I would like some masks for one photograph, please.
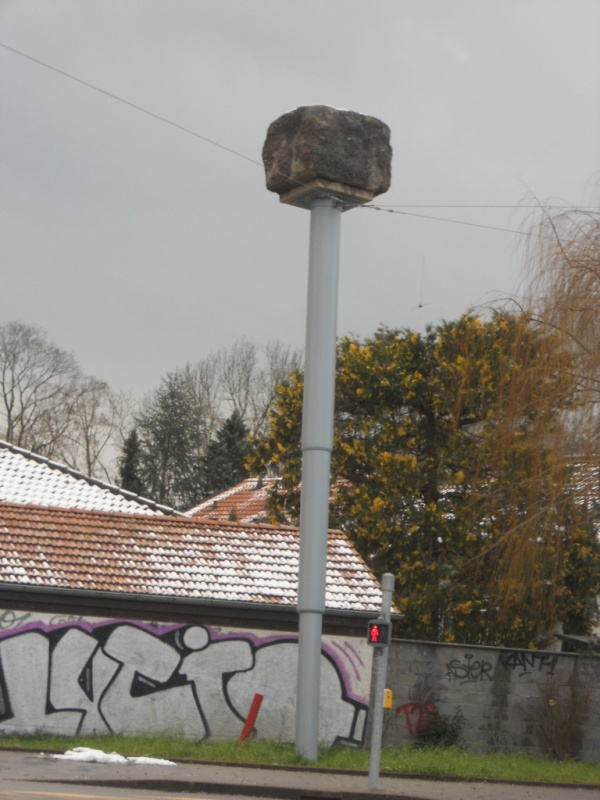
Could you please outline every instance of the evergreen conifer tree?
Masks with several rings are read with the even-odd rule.
[[[247,476],[245,465],[250,447],[248,431],[240,413],[236,410],[223,424],[217,433],[216,438],[209,445],[204,462],[204,492],[205,498],[217,494],[237,484]]]
[[[140,439],[140,473],[148,491],[148,496],[157,501],[178,509],[186,509],[198,502],[202,484],[202,467],[205,450],[204,409],[199,401],[185,372],[168,373],[144,410],[137,416],[136,421]]]
[[[141,451],[140,444],[136,428],[133,428],[123,444],[122,453],[118,460],[118,469],[119,483],[120,487],[137,495],[145,496],[146,492],[144,486],[140,473],[141,467],[141,460],[140,462]]]

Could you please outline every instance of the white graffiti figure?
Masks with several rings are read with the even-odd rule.
[[[257,738],[269,738],[281,741],[294,741],[298,647],[296,641],[283,642],[274,642],[268,646],[259,647],[255,654],[255,663],[252,671],[234,674],[227,683],[226,688],[228,699],[244,719],[247,715],[255,692],[264,696],[255,727]],[[322,654],[321,661],[321,678],[319,718],[319,741],[326,746],[342,741],[358,744],[362,742],[366,717],[365,707],[345,699],[343,683],[332,661]]]
[[[86,734],[105,733],[110,730],[100,712],[98,702],[119,669],[119,663],[105,655],[98,643],[92,636],[76,628],[70,628],[58,641],[52,653],[50,671],[50,681],[49,700],[55,709],[73,708],[79,711],[79,726],[73,733]]]
[[[239,639],[223,640],[210,643],[208,633],[205,628],[195,627],[186,630],[183,636],[183,642],[192,652],[183,661],[180,672],[194,683],[199,704],[205,720],[208,735],[216,739],[230,739],[239,737],[241,729],[240,715],[227,703],[224,694],[224,680],[230,673],[251,670],[254,662],[251,646],[247,640]]]
[[[295,722],[297,643],[288,636],[259,639],[250,635],[213,633],[205,626],[170,626],[167,631],[125,621],[93,626],[75,623],[39,629],[10,630],[0,637],[0,731],[28,733],[39,731],[69,735],[84,733],[172,733],[199,740],[203,738],[230,739],[239,737],[255,694],[263,694],[263,702],[254,728],[257,737],[293,741]],[[319,739],[326,745],[341,741],[362,743],[366,717],[366,704],[347,697],[344,679],[332,656],[323,654],[321,661],[321,698]]]
[[[0,702],[0,711],[2,718],[0,729],[6,732],[31,733],[41,729],[48,733],[61,734],[76,733],[81,717],[80,712],[72,710],[47,714],[48,677],[50,660],[48,640],[42,633],[30,632],[5,639],[0,642],[0,663],[2,667],[2,678]]]
[[[181,686],[162,688],[161,684],[166,683],[178,669],[181,663],[181,656],[172,646],[146,631],[127,625],[121,625],[111,634],[104,647],[105,654],[123,664],[110,689],[102,699],[100,709],[112,731],[123,733],[141,733],[151,731],[158,731],[199,739],[204,737],[206,730],[196,704],[191,685],[187,683]]]

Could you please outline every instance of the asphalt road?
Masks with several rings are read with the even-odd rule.
[[[11,781],[10,786],[0,789],[0,800],[117,800],[179,800],[188,799],[193,796],[188,792],[176,794],[121,788],[64,786],[60,784],[46,783]],[[225,796],[194,794],[193,797],[203,800],[224,800]]]
[[[275,800],[409,800],[600,800],[600,787],[545,786],[533,784],[421,780],[402,776],[381,776],[378,791],[369,791],[367,775],[359,773],[345,773],[298,768],[290,769],[182,762],[173,767],[162,766],[112,765],[58,760],[29,751],[0,750],[0,800],[111,800],[115,798],[196,798],[211,799],[260,797]]]
[[[189,800],[192,796],[196,800],[243,800],[232,795],[225,795],[191,794],[187,791],[175,794],[158,791],[139,790],[126,788],[90,787],[67,786],[53,783],[21,782],[11,783],[10,787],[0,789],[0,800],[166,800]]]

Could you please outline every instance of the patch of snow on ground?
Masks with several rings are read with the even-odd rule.
[[[160,759],[147,757],[127,757],[114,753],[106,753],[102,751],[85,747],[78,747],[67,751],[63,754],[54,754],[49,757],[56,759],[122,765],[127,765],[131,764],[136,765],[176,766],[175,762],[164,759]]]

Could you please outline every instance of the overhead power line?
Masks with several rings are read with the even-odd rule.
[[[365,209],[389,213],[403,216],[407,216],[449,223],[498,231],[536,238],[551,238],[543,234],[532,231],[525,231],[514,229],[510,229],[502,227],[447,218],[398,210],[394,207],[388,207],[368,204],[370,205],[358,206]]]
[[[585,210],[600,210],[600,206],[594,206],[543,204],[537,203],[535,204],[513,204],[509,205],[489,204],[389,204],[380,204],[377,206],[383,210],[405,208],[441,208],[464,209],[525,209],[529,208],[536,209],[545,208],[543,209],[560,210],[572,209]]]
[[[196,138],[262,168],[262,161],[257,160],[185,126],[98,86],[2,42],[0,42],[0,47],[10,52],[88,88]],[[450,204],[412,204],[390,205],[366,205],[356,204],[357,208],[379,211],[405,216],[409,216],[431,220],[510,233],[525,236],[544,238],[542,234],[471,222],[399,210],[409,208],[504,209],[540,208],[555,209],[568,209],[574,206],[536,204],[532,205]],[[576,206],[582,210],[598,210],[600,206]],[[298,185],[303,185],[301,181],[297,181]]]
[[[147,109],[131,101],[125,99],[100,87],[53,66],[41,60],[31,56],[4,43],[0,42],[0,47],[82,85],[87,87],[136,110],[195,137],[205,142],[228,152],[240,158],[262,167],[262,162],[258,161],[195,131]]]

